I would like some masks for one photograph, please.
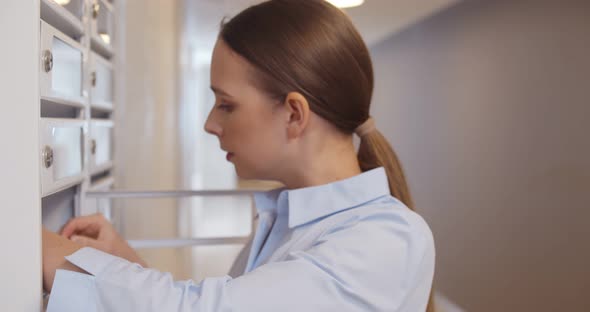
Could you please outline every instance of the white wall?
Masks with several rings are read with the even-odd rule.
[[[2,167],[0,178],[0,210],[2,214],[0,221],[0,244],[2,251],[0,258],[0,304],[3,311],[41,311],[41,217],[40,184],[38,167],[40,159],[38,128],[38,119],[40,114],[38,73],[39,69],[39,1],[29,1],[11,0],[3,1],[0,13],[0,36],[3,40],[0,56],[2,67],[0,71],[0,106],[2,110],[0,126],[0,141],[2,145],[0,156]]]
[[[588,309],[587,295],[590,291],[590,247],[590,211],[588,201],[590,182],[589,106],[590,42],[588,38],[590,3],[586,1],[522,1],[498,0],[494,1],[465,1],[372,47],[376,77],[373,113],[379,127],[393,144],[405,167],[418,209],[433,229],[437,246],[436,288],[469,311],[582,311]]]

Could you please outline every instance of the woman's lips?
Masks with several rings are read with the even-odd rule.
[[[231,161],[232,157],[233,159],[234,154],[230,152],[228,152],[226,156],[226,160],[229,161]]]

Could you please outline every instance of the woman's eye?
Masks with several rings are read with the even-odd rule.
[[[227,112],[231,112],[233,110],[233,106],[228,104],[220,104],[216,107],[220,110]]]

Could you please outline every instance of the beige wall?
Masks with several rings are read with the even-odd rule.
[[[434,230],[437,247],[436,287],[443,293],[470,311],[582,311],[590,308],[586,298],[590,290],[590,197],[590,56],[590,1],[525,1],[492,1],[465,1],[372,47],[376,77],[373,113],[380,128],[392,142],[404,164],[418,208]]]
[[[117,42],[120,53],[116,68],[120,83],[116,91],[117,104],[116,121],[116,188],[136,190],[165,190],[178,189],[180,184],[179,170],[178,123],[177,87],[178,51],[177,45],[178,33],[176,3],[153,0],[126,0],[118,3],[119,20]],[[127,239],[168,238],[178,237],[176,201],[164,199],[162,200],[118,200],[114,202],[120,228]],[[140,253],[151,266],[172,272],[176,277],[184,275],[178,262],[180,250],[167,249],[165,250],[145,250]]]
[[[117,112],[117,189],[149,190],[200,189],[231,189],[237,187],[234,166],[227,162],[216,137],[206,134],[203,129],[205,120],[214,102],[213,95],[209,88],[209,61],[214,41],[204,42],[203,38],[207,37],[199,21],[204,18],[202,6],[212,5],[206,2],[178,0],[170,2],[153,0],[147,1],[129,0],[120,4],[121,19],[119,43],[124,56],[117,66],[122,82],[118,89],[117,96],[125,106]],[[177,200],[160,199],[130,200],[115,200],[119,228],[127,239],[153,239],[248,235],[250,231],[251,214],[249,197],[230,198],[185,198]],[[193,279],[198,281],[207,276],[219,276],[227,273],[241,245],[144,249],[139,252],[153,268],[172,273],[176,279]]]

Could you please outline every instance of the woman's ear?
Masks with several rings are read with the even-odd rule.
[[[297,92],[289,92],[286,97],[284,104],[288,114],[287,127],[287,135],[289,139],[300,137],[304,130],[307,126],[309,121],[311,110],[310,112],[309,104],[305,97],[301,93]]]

